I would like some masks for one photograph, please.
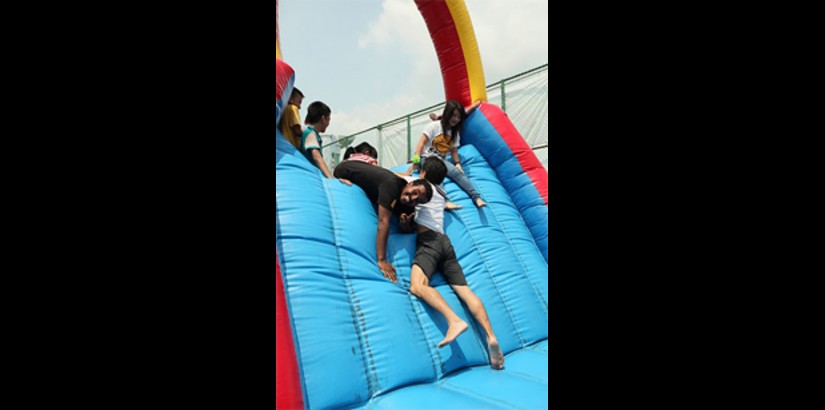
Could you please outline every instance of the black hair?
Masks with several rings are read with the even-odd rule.
[[[424,186],[425,190],[425,196],[419,198],[418,204],[424,204],[428,203],[431,199],[433,194],[433,190],[431,184],[427,181],[423,179],[417,179],[412,182],[413,186]]]
[[[441,184],[445,178],[447,173],[447,167],[441,159],[434,157],[429,157],[423,161],[422,167],[422,171],[426,173],[424,179],[435,185]]]
[[[377,150],[367,142],[363,142],[354,148],[356,152],[367,155],[377,160],[378,156]]]
[[[378,156],[377,150],[368,143],[367,142],[363,142],[355,147],[349,146],[344,154],[344,159],[348,159],[352,155],[355,153],[365,154],[377,160]]]
[[[331,113],[331,109],[327,105],[320,101],[316,101],[309,105],[307,114],[305,120],[305,124],[312,124],[316,123],[321,120],[322,116],[329,116]]]
[[[450,129],[452,138],[455,139],[466,117],[466,114],[462,105],[457,100],[449,100],[446,104],[442,115],[441,122],[443,132],[445,133]],[[460,111],[460,122],[454,127],[450,127],[450,120],[455,110]]]
[[[297,95],[303,98],[304,96],[304,94],[296,87],[294,87],[291,94],[290,98],[292,98],[296,96]]]

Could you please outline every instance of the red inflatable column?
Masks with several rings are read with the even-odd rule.
[[[276,409],[303,409],[304,407],[296,356],[284,291],[280,268],[276,253]]]

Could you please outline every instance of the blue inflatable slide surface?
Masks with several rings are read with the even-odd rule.
[[[548,352],[547,206],[514,166],[513,156],[481,109],[474,111],[466,121],[460,151],[464,170],[489,205],[477,209],[466,194],[448,179],[443,183],[450,199],[464,208],[445,213],[445,226],[470,287],[483,302],[506,359],[504,370],[491,370],[483,330],[438,273],[431,282],[458,315],[472,327],[443,349],[436,348],[447,328],[445,318],[409,292],[410,267],[415,253],[415,234],[400,234],[393,221],[387,248],[388,259],[396,268],[398,283],[391,283],[378,270],[375,246],[377,214],[360,187],[349,187],[336,180],[327,179],[278,133],[277,137],[276,220],[277,250],[295,345],[305,408],[314,409],[540,409],[548,407]]]

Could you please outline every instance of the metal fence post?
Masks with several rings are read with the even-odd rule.
[[[505,80],[501,80],[501,105],[502,111],[506,113],[506,84]]]
[[[386,158],[383,154],[383,125],[380,125],[376,127],[378,131],[378,140],[377,145],[378,145],[377,149],[378,157],[381,158]],[[379,163],[380,165],[380,161],[379,159]]]
[[[408,156],[407,154],[407,159],[411,159],[412,158],[411,151],[411,117],[409,114],[407,117],[407,125],[406,123],[407,129],[407,150]]]

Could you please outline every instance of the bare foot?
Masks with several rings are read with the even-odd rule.
[[[481,198],[477,198],[475,201],[476,206],[480,208],[486,206],[487,204]]]
[[[462,333],[468,329],[467,323],[462,320],[450,325],[448,329],[444,339],[438,344],[438,348],[441,348],[452,342]]]
[[[453,210],[460,209],[463,207],[461,206],[456,204],[448,201],[445,205],[445,209],[448,210]]]
[[[490,360],[491,366],[494,370],[501,370],[504,365],[504,357],[496,338],[492,337],[488,339],[488,351],[490,356]]]

